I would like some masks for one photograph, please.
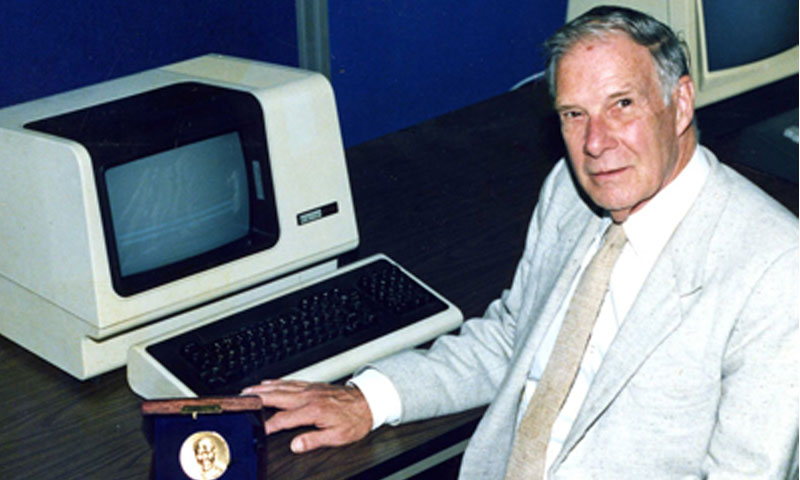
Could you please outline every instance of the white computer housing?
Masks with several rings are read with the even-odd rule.
[[[81,380],[124,365],[130,345],[243,308],[270,293],[333,270],[336,256],[357,246],[359,240],[332,88],[322,75],[293,68],[217,55],[209,55],[0,110],[0,333]],[[166,180],[162,171],[150,167],[169,156],[173,169],[206,172]],[[144,235],[157,235],[156,250],[143,252],[135,242]],[[202,245],[191,249],[180,242],[187,229]],[[232,157],[218,165],[204,153],[210,149]],[[156,145],[137,145],[149,136],[157,137]],[[167,204],[177,198],[179,206]]]

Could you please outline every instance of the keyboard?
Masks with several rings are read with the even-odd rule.
[[[378,255],[338,270],[299,288],[242,311],[207,324],[135,346],[129,353],[128,377],[132,388],[145,398],[156,398],[237,394],[245,387],[269,378],[296,378],[314,381],[332,381],[348,375],[367,362],[405,348],[416,346],[458,327],[463,319],[460,310],[384,255]]]

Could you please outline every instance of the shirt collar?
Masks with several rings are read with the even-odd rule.
[[[709,162],[699,145],[697,145],[691,159],[674,180],[667,185],[643,206],[639,211],[632,214],[623,224],[624,229],[630,246],[637,255],[644,258],[654,258],[658,256],[672,234],[682,220],[701,191],[710,170]]]

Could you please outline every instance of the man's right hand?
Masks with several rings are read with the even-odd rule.
[[[263,407],[276,408],[280,410],[265,422],[265,428],[267,435],[283,430],[304,426],[315,426],[317,430],[303,433],[293,438],[290,448],[296,454],[328,446],[340,446],[355,442],[365,437],[372,429],[372,415],[364,395],[354,386],[344,386],[300,381],[266,380],[260,384],[245,388],[243,394],[260,396]]]

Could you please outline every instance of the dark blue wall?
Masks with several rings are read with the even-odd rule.
[[[77,0],[66,2],[42,0],[3,0],[0,5],[0,107],[91,84],[210,52],[235,55],[297,66],[296,24],[294,1],[239,0],[235,1],[203,0],[165,0],[140,2],[120,0]]]
[[[566,0],[513,1],[457,0],[420,1],[416,0],[350,0],[329,2],[331,66],[331,78],[338,101],[345,143],[351,145],[419,122],[430,117],[468,105],[506,91],[522,79],[543,69],[540,44],[563,23],[566,13]]]
[[[356,144],[507,91],[517,82],[543,68],[539,47],[542,41],[564,21],[566,0],[512,2],[476,0],[328,0],[332,84],[336,93],[345,145]],[[0,107],[114,78],[210,52],[221,53],[291,65],[298,64],[295,2],[290,0],[190,0],[166,0],[142,2],[107,0],[60,2],[44,0],[3,0],[0,4]]]

